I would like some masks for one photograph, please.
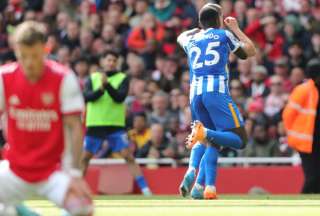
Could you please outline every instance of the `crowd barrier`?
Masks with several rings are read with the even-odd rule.
[[[297,157],[291,157],[289,158],[219,158],[219,164],[217,181],[216,185],[220,194],[270,193],[275,194],[294,194],[299,193],[303,182],[303,174],[300,165],[300,159]],[[94,159],[91,162],[86,178],[92,190],[96,194],[122,194],[139,193],[139,192],[124,160],[120,159]],[[162,159],[137,159],[137,161],[142,167],[143,173],[150,187],[154,194],[178,194],[178,187],[187,168],[188,159],[176,160],[168,158]]]

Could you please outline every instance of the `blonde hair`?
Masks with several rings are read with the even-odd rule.
[[[34,21],[25,21],[17,26],[14,32],[13,37],[13,41],[18,44],[26,45],[31,46],[37,43],[45,43],[46,41],[46,33],[44,25],[42,23]]]

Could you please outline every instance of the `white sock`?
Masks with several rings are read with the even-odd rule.
[[[216,187],[213,185],[207,185],[206,188],[208,188],[212,191],[216,192]]]
[[[198,189],[198,190],[201,189],[199,190],[203,189],[203,186],[198,183],[195,183],[194,187]]]
[[[142,193],[146,196],[151,196],[152,194],[151,189],[150,191],[149,187],[146,187],[142,189]]]
[[[194,167],[189,167],[187,171],[187,173],[192,172],[196,173],[194,172],[196,172],[196,168]]]

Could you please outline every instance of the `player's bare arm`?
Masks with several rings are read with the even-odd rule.
[[[73,161],[72,166],[74,169],[78,169],[81,170],[81,160],[82,146],[83,136],[81,118],[79,114],[75,114],[77,115],[66,115],[63,117],[65,132],[66,139],[67,141],[67,145],[71,145]]]
[[[74,115],[65,115],[63,119],[64,124],[66,141],[68,145],[71,145],[72,157],[72,164],[73,170],[70,171],[73,178],[70,184],[68,192],[65,199],[65,205],[67,208],[69,204],[73,202],[71,201],[80,198],[89,202],[91,202],[91,193],[89,188],[85,182],[82,177],[82,172],[79,170],[82,170],[81,161],[82,148],[83,132],[80,114],[76,114]]]
[[[252,43],[251,39],[246,36],[240,28],[236,19],[232,17],[228,17],[224,19],[224,23],[238,38],[242,43],[243,44],[242,47],[241,47],[244,52],[245,56],[241,52],[241,50],[235,52],[235,53],[239,58],[246,59],[246,58],[254,56],[256,53],[256,49],[253,42]]]

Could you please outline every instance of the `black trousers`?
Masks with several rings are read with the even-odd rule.
[[[304,179],[305,177],[304,184],[302,189],[302,193],[306,194],[315,193],[320,193],[320,143],[314,143],[313,145],[313,149],[311,154],[299,153],[302,161],[302,167],[304,174]]]

